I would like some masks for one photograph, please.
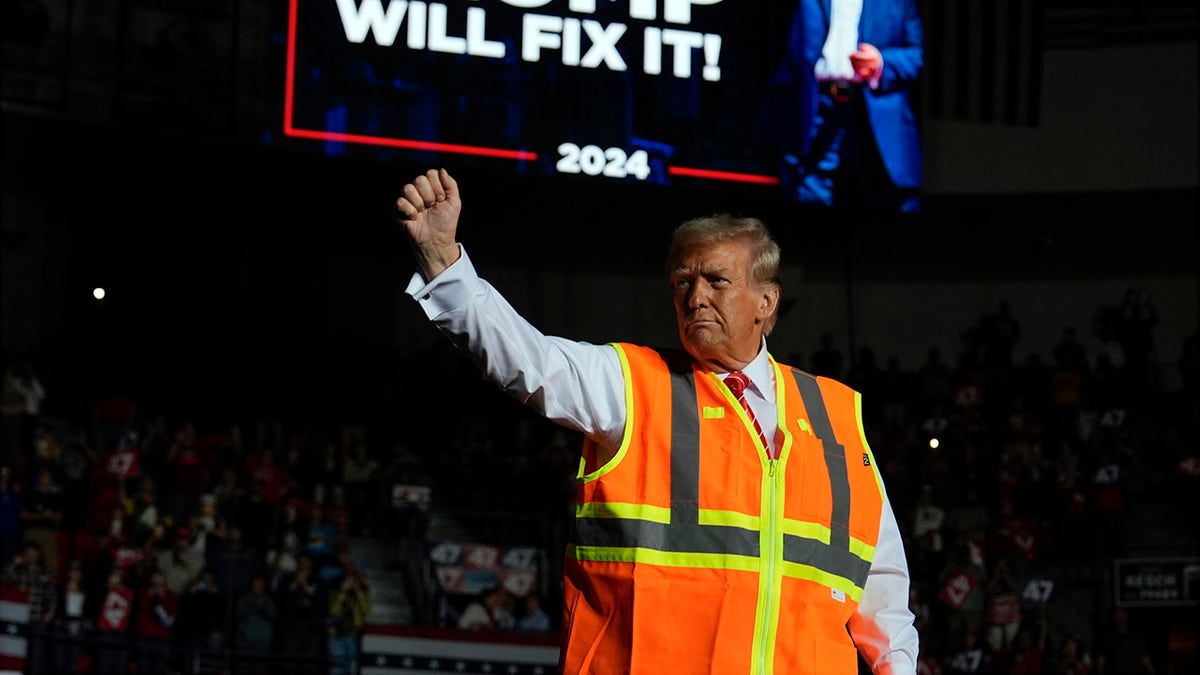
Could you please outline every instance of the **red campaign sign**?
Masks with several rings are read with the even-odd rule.
[[[107,467],[109,472],[114,475],[128,478],[137,476],[139,472],[138,456],[136,452],[131,450],[111,452],[107,459]]]
[[[500,568],[501,550],[499,546],[472,544],[468,544],[464,546],[464,561],[466,566],[471,568],[487,570],[497,570]]]
[[[939,592],[938,597],[941,602],[954,609],[960,609],[967,598],[974,589],[977,583],[975,575],[963,572],[949,577]]]
[[[534,588],[536,581],[536,573],[531,571],[508,571],[500,573],[501,585],[512,594],[518,597],[524,597]]]
[[[125,546],[122,546],[117,550],[114,562],[117,568],[126,568],[142,560],[146,555],[143,549]]]
[[[462,567],[436,567],[435,571],[440,587],[447,592],[458,593],[462,592],[464,574]]]
[[[99,629],[105,631],[123,631],[128,628],[132,605],[132,592],[127,589],[110,589],[106,595],[100,615]]]
[[[991,624],[998,626],[1005,626],[1020,623],[1022,616],[1020,602],[1018,596],[1014,593],[1008,593],[996,596],[993,600],[991,610]]]

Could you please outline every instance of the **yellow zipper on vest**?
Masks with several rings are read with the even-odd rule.
[[[764,518],[762,518],[762,533],[760,533],[761,553],[764,564],[760,573],[760,600],[759,625],[756,631],[759,635],[758,662],[757,672],[761,675],[770,675],[773,671],[773,646],[778,626],[775,606],[778,596],[775,587],[777,583],[776,561],[779,556],[780,527],[778,513],[778,494],[777,467],[780,462],[776,459],[771,459],[768,454],[765,487],[767,492]]]

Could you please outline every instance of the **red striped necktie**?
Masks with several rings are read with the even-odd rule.
[[[766,452],[773,458],[772,450],[758,421],[753,411],[745,397],[745,391],[749,384],[749,378],[741,371],[733,371],[726,376],[724,382],[742,406],[753,425]]]

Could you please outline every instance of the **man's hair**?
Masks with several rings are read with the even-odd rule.
[[[669,276],[683,259],[694,247],[727,242],[739,243],[749,249],[751,274],[755,283],[782,289],[780,265],[781,255],[780,248],[762,221],[751,217],[738,217],[722,213],[687,220],[674,229],[667,256],[665,270]],[[764,324],[763,333],[768,336],[778,319],[778,304],[776,311]]]

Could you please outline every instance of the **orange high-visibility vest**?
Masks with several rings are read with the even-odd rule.
[[[578,479],[575,527],[564,565],[565,596],[561,668],[564,673],[630,674],[753,673],[787,675],[857,673],[858,656],[846,626],[861,597],[878,538],[884,489],[860,423],[860,394],[841,383],[784,366],[772,360],[779,414],[778,459],[771,460],[740,405],[715,373],[699,370],[685,353],[615,343],[625,373],[627,417],[624,439],[613,457],[598,467],[596,446],[586,442]]]

